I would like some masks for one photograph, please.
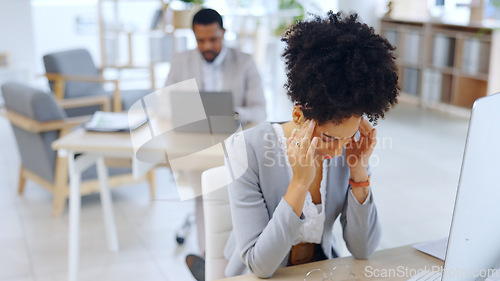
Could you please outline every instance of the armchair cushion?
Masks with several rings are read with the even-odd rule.
[[[58,106],[53,95],[25,85],[17,83],[7,83],[2,86],[2,93],[5,101],[5,105],[7,109],[18,113],[27,117],[41,122],[59,120],[65,119],[67,117],[63,110]],[[59,137],[59,131],[54,131],[39,133],[32,133],[13,125],[13,130],[18,144],[19,150],[24,167],[51,182],[54,182],[54,175],[56,152],[51,149],[51,143]]]
[[[6,108],[17,113],[40,122],[62,120],[67,118],[66,113],[60,108],[55,99],[54,95],[39,90],[19,83],[7,83],[1,86]],[[40,176],[50,182],[54,183],[54,174],[56,158],[56,151],[52,150],[51,145],[59,136],[59,131],[54,131],[39,133],[33,133],[13,125],[13,129],[19,149],[23,166],[27,169]],[[93,179],[97,178],[97,174],[95,164],[82,173],[82,180]],[[131,168],[108,168],[109,177],[122,174],[126,174],[131,172]]]
[[[99,69],[95,65],[90,53],[85,49],[75,49],[71,50],[48,54],[43,57],[45,68],[47,73],[57,73],[67,75],[89,76],[100,77]],[[100,83],[78,82],[66,82],[65,89],[65,98],[88,96],[92,92],[102,89],[102,85]],[[51,88],[54,92],[53,83],[50,83]]]
[[[67,116],[63,110],[59,106],[56,102],[54,96],[35,88],[30,87],[20,83],[13,83],[6,83],[2,85],[2,91],[7,109],[14,111],[22,115],[40,122],[59,120],[67,118]]]

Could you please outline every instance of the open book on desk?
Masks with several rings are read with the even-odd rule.
[[[93,114],[92,120],[82,126],[88,131],[111,132],[129,132],[134,130],[139,127],[147,121],[146,115],[140,114],[130,114],[126,112],[106,112],[98,111]]]

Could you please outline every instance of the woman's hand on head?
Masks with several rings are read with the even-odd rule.
[[[314,179],[316,172],[316,167],[314,159],[316,150],[318,143],[318,138],[314,137],[311,141],[312,134],[316,125],[313,120],[307,120],[299,129],[295,129],[287,141],[287,154],[293,173],[292,181],[307,189]]]
[[[346,159],[351,171],[351,177],[354,181],[361,182],[367,180],[367,168],[369,161],[377,142],[376,135],[376,131],[368,121],[363,117],[359,126],[360,137],[358,141],[353,138],[350,143],[347,144],[346,149]]]

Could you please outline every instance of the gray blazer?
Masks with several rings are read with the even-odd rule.
[[[238,170],[243,171],[242,176],[233,180],[228,186],[232,216],[233,229],[224,252],[228,265],[225,272],[228,277],[252,272],[262,278],[272,277],[277,268],[286,266],[293,241],[298,237],[305,216],[297,217],[290,205],[283,198],[290,182],[285,163],[286,157],[279,146],[277,137],[270,123],[266,122],[232,136],[226,143],[227,152],[226,165],[234,175],[238,175]],[[332,229],[335,219],[341,214],[341,222],[343,229],[343,237],[349,250],[355,258],[365,259],[373,253],[379,242],[381,234],[375,205],[371,193],[365,204],[359,204],[350,191],[349,182],[350,172],[344,156],[328,160],[327,192],[325,206],[325,223],[321,246],[326,256],[331,259],[337,256],[334,249],[335,245]],[[244,143],[246,150],[241,148],[238,144]]]
[[[240,114],[240,120],[244,123],[248,122],[259,123],[266,119],[266,103],[260,76],[251,55],[244,53],[232,48],[227,48],[227,53],[222,65],[224,78],[223,86],[223,90],[232,92],[235,109]],[[201,68],[202,56],[198,49],[194,49],[182,53],[176,54],[172,57],[170,70],[166,85],[170,85],[176,83],[189,79],[195,78],[199,89],[202,89]]]

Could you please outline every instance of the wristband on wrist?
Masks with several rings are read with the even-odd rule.
[[[368,175],[368,179],[366,181],[362,182],[354,182],[350,177],[349,180],[349,184],[352,185],[350,186],[354,188],[365,187],[369,187],[370,185],[370,178]]]

